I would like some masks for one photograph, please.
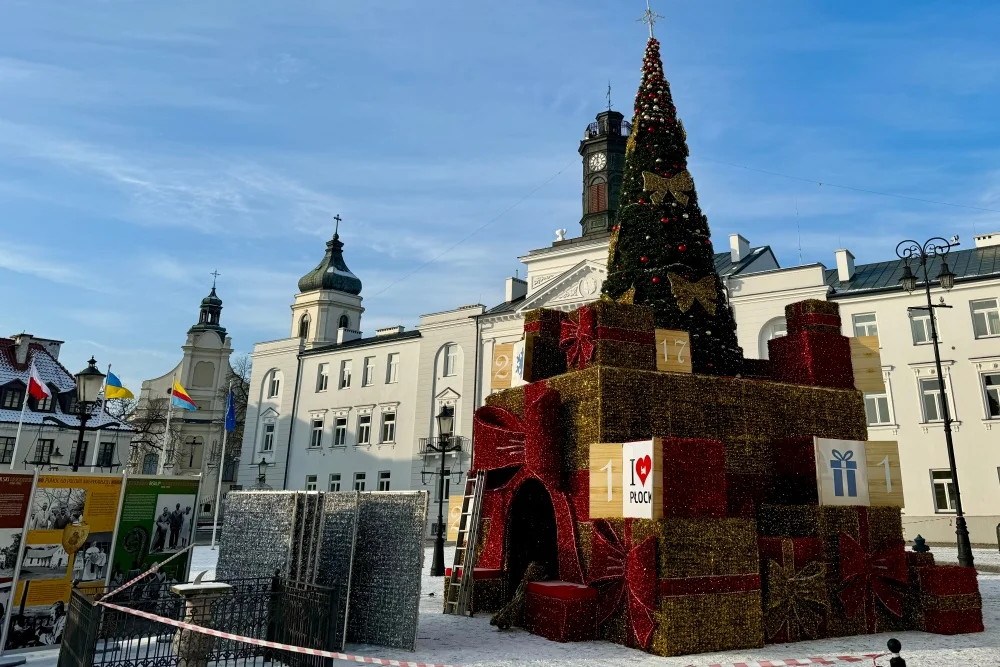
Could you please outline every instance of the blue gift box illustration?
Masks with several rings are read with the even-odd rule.
[[[833,472],[834,490],[836,496],[844,496],[844,477],[846,474],[847,482],[847,497],[858,497],[856,480],[857,462],[853,460],[854,453],[853,450],[847,450],[842,453],[836,449],[832,449],[832,454],[834,458],[830,461],[830,465]]]

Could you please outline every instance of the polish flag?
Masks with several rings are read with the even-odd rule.
[[[28,386],[28,394],[37,400],[41,400],[46,398],[51,397],[51,391],[41,378],[35,365],[33,359],[30,368],[30,374]]]

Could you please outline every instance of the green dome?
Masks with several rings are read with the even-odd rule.
[[[323,259],[316,268],[301,278],[298,283],[299,292],[307,292],[317,290],[333,290],[354,295],[360,294],[362,287],[361,280],[351,272],[344,261],[343,252],[344,243],[339,240],[339,235],[335,234],[332,240],[326,243],[327,250]]]

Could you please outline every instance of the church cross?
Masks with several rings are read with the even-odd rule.
[[[336,215],[335,215],[333,219],[335,220],[335,236],[339,236],[339,225],[342,220],[341,216],[338,214]]]
[[[607,95],[607,99],[608,111],[612,111],[611,89],[611,84],[610,80],[608,84]]]
[[[646,2],[647,6],[647,10],[638,21],[649,25],[650,38],[654,38],[654,27],[656,20],[664,17],[655,13],[651,8],[648,0]]]
[[[213,289],[217,288],[216,287],[217,276],[222,275],[216,270],[211,273],[208,275],[213,275]]]

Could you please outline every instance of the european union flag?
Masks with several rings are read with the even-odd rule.
[[[225,422],[225,429],[230,432],[234,431],[236,427],[236,422],[235,399],[233,391],[230,390],[227,397],[227,402]]]

